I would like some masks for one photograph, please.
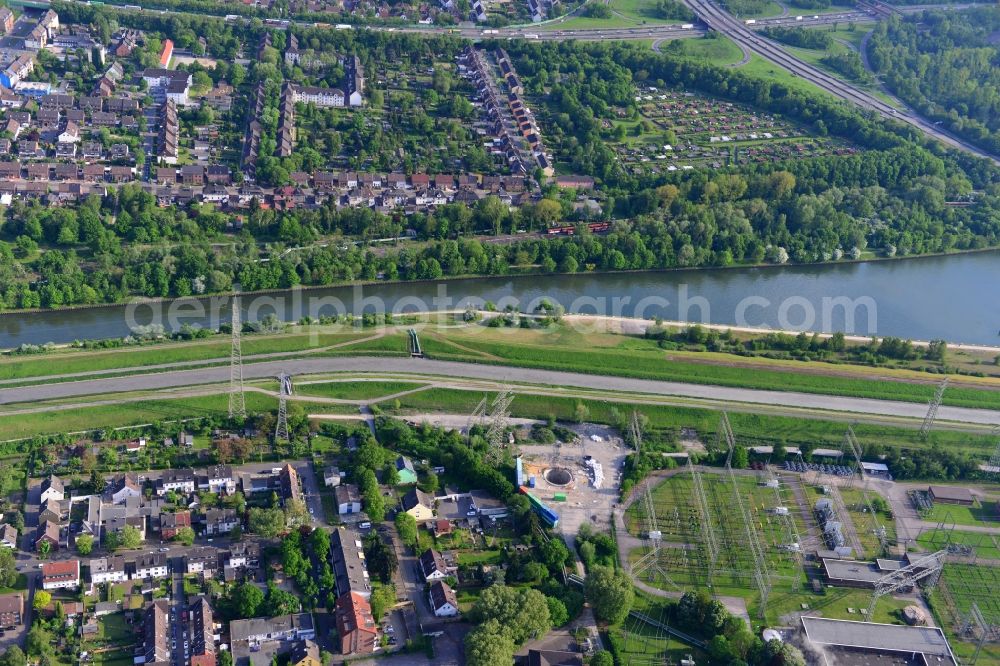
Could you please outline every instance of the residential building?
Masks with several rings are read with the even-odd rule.
[[[401,501],[403,510],[412,516],[419,523],[425,522],[433,519],[433,499],[426,493],[417,488],[413,488],[404,495]]]
[[[169,513],[161,514],[160,521],[160,526],[161,539],[165,541],[172,539],[184,528],[191,528],[192,524],[192,517],[190,511],[185,510],[174,513]]]
[[[207,469],[203,477],[199,477],[199,490],[209,490],[210,492],[232,494],[236,488],[236,482],[233,472],[232,467],[228,465],[216,465]],[[227,167],[222,167],[228,176],[229,171]],[[220,167],[209,167],[209,174],[213,168],[217,169]],[[210,178],[208,182],[219,182]],[[204,176],[202,173],[202,180]],[[184,176],[186,182],[186,176]]]
[[[339,596],[335,606],[337,633],[340,640],[341,652],[346,655],[370,654],[378,650],[378,627],[371,613],[370,603],[362,596],[353,592]]]
[[[126,564],[124,556],[118,555],[108,557],[92,559],[89,563],[90,575],[90,582],[95,585],[110,582],[123,582],[129,579],[126,570]]]
[[[348,104],[353,107],[357,107],[363,105],[364,75],[364,70],[359,58],[355,54],[346,59],[345,65],[346,87],[346,94],[345,98]]]
[[[51,551],[57,550],[60,545],[60,529],[58,523],[50,521],[45,521],[38,526],[34,542],[34,546],[35,550],[40,552],[42,548],[41,543],[48,543]]]
[[[62,132],[58,135],[57,140],[60,143],[75,143],[80,141],[80,131],[77,123],[68,120]]]
[[[253,644],[268,641],[287,641],[301,639],[315,639],[315,629],[312,615],[308,613],[301,613],[268,618],[256,618],[232,621],[230,625],[230,637],[232,643],[245,642]]]
[[[6,547],[12,549],[17,549],[17,542],[19,534],[17,529],[12,524],[3,524],[0,528],[0,547]]]
[[[14,23],[14,16],[12,11],[7,7],[2,7],[0,10],[0,28],[3,34],[7,34],[13,29]]]
[[[331,547],[329,556],[334,574],[336,595],[340,596],[349,593],[356,593],[367,599],[371,594],[371,585],[366,565],[363,547],[360,534],[352,528],[342,528],[334,530],[331,534]]]
[[[524,666],[584,666],[584,660],[581,654],[572,652],[557,650],[544,650],[530,649]]]
[[[218,566],[218,553],[217,549],[210,547],[190,548],[184,556],[186,574],[207,573],[216,571]]]
[[[55,475],[51,475],[42,481],[41,490],[40,502],[43,503],[50,499],[62,500],[65,499],[65,490],[64,485],[61,479]]]
[[[456,594],[452,588],[444,581],[437,581],[430,585],[429,594],[429,600],[430,606],[436,617],[456,617],[459,613],[459,608]]]
[[[0,629],[9,629],[19,626],[22,622],[24,610],[24,596],[20,593],[7,594],[0,595]]]
[[[32,55],[28,54],[21,54],[8,66],[0,73],[0,84],[7,88],[12,89],[27,78],[33,72],[34,66],[34,59]]]
[[[334,487],[339,486],[342,480],[343,476],[340,470],[335,466],[329,466],[324,471],[324,483],[326,487]]]
[[[42,503],[38,517],[39,524],[46,522],[53,522],[57,524],[62,523],[64,512],[64,501],[51,498]]]
[[[192,470],[186,469],[164,471],[156,483],[156,492],[158,496],[162,496],[171,491],[186,494],[191,494],[195,492],[197,488],[195,474]]]
[[[214,639],[214,613],[207,599],[203,596],[199,596],[189,605],[190,619],[190,649],[191,653],[190,666],[216,666],[216,649]]]
[[[205,535],[220,535],[228,533],[240,524],[240,520],[235,510],[226,508],[220,509],[213,508],[205,511]]]
[[[161,68],[168,68],[172,59],[174,48],[173,42],[169,39],[165,39],[162,43],[162,48],[159,57],[159,63]]]
[[[320,651],[319,647],[314,641],[306,639],[298,642],[293,646],[289,654],[289,658],[288,662],[289,666],[322,666],[322,662],[320,658]]]
[[[125,504],[128,498],[142,498],[142,489],[137,476],[131,473],[126,473],[113,479],[106,492],[109,494],[113,504]]]
[[[296,103],[314,104],[319,107],[341,107],[345,106],[345,95],[343,90],[336,88],[325,88],[310,86],[291,85],[292,99]]]
[[[136,556],[134,562],[127,562],[127,569],[131,569],[134,565],[134,570],[130,575],[131,580],[158,579],[167,577],[169,573],[166,553],[156,552],[144,553]]]
[[[339,516],[361,512],[362,508],[360,492],[357,486],[353,484],[344,484],[335,487],[335,499]]]
[[[170,634],[169,628],[170,612],[169,602],[164,599],[157,599],[146,610],[143,622],[143,643],[141,655],[135,659],[143,658],[143,664],[152,664],[156,666],[165,666],[171,663],[171,654],[168,638]]]
[[[281,469],[279,476],[281,487],[281,495],[284,500],[301,500],[301,489],[299,477],[297,472],[291,464],[286,463]]]
[[[189,102],[188,95],[192,81],[192,77],[190,73],[180,70],[171,70],[163,68],[148,68],[143,71],[142,77],[149,89],[150,93],[156,101],[161,102],[169,99],[180,105],[185,105]]]
[[[431,582],[441,580],[454,573],[446,563],[443,556],[439,551],[432,549],[427,549],[418,559],[421,573],[426,582]]]
[[[45,562],[41,566],[42,584],[43,590],[66,589],[78,589],[80,584],[80,563],[78,559]]]

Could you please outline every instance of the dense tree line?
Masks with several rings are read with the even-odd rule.
[[[952,12],[927,12],[903,19],[897,18],[877,24],[869,44],[869,56],[872,67],[889,88],[925,116],[990,152],[1000,155],[1000,70],[997,66],[1000,52],[993,37],[1000,24],[1000,9],[994,6]]]

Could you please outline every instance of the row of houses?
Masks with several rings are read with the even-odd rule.
[[[379,649],[378,626],[372,614],[369,601],[372,589],[365,561],[361,535],[352,528],[340,528],[331,532],[331,546],[329,557],[334,574],[335,593],[337,597],[335,608],[335,618],[342,653],[346,655],[370,654]]]

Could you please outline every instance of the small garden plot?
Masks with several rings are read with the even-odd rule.
[[[682,587],[707,584],[710,558],[692,478],[686,474],[678,474],[667,479],[653,490],[652,497],[657,529],[663,534],[659,568],[665,570],[675,584]],[[805,529],[795,499],[780,488],[776,490],[759,484],[756,476],[736,476],[741,499],[766,556],[771,575],[791,578],[803,575],[796,555],[785,550],[794,533],[801,536]],[[726,474],[714,471],[702,476],[712,526],[719,552],[716,568],[721,571],[712,581],[715,587],[754,590],[752,575],[754,564],[741,514],[736,510],[733,486]],[[639,500],[626,513],[627,526],[633,535],[642,535],[648,528],[645,505]],[[669,587],[670,583],[653,567],[642,573],[652,584]],[[642,547],[630,553],[630,560],[637,561],[647,552]],[[777,515],[773,510],[781,505],[789,510],[789,516]]]
[[[745,105],[717,100],[693,93],[647,88],[639,91],[636,97],[640,116],[637,120],[604,121],[604,129],[612,130],[614,146],[622,163],[633,173],[674,171],[697,167],[719,168],[730,165],[808,157],[852,154],[856,149],[839,140],[811,136],[806,130],[776,116],[756,111]]]
[[[505,161],[490,153],[484,145],[491,139],[470,100],[475,94],[471,84],[459,76],[453,61],[426,58],[415,62],[406,60],[378,65],[371,85],[373,98],[366,109],[334,108],[317,108],[311,105],[300,105],[296,118],[297,146],[315,149],[310,155],[324,162],[319,167],[383,172],[400,171],[408,172],[509,174]]]

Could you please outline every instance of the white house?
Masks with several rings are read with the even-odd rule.
[[[339,515],[358,513],[362,510],[360,493],[356,485],[350,484],[343,484],[335,487],[335,496]]]
[[[436,617],[454,617],[458,615],[459,611],[457,597],[454,591],[448,584],[443,581],[437,581],[430,586],[429,595],[429,603]]]
[[[90,575],[91,584],[100,584],[108,582],[123,582],[129,579],[125,570],[125,560],[123,556],[111,556],[113,557],[91,559],[89,563]]]
[[[42,481],[41,490],[40,504],[44,504],[48,500],[52,499],[60,501],[64,499],[64,484],[58,476],[52,475]]]
[[[449,574],[447,566],[441,553],[433,549],[428,549],[419,558],[420,569],[423,576],[428,583],[432,582],[439,581],[447,577]]]
[[[111,487],[111,496],[114,504],[124,504],[129,497],[142,497],[142,489],[137,477],[133,474],[125,474],[120,477],[115,479]]]
[[[80,564],[78,560],[63,560],[43,563],[41,567],[42,581],[43,590],[68,589],[77,589],[80,584]]]

